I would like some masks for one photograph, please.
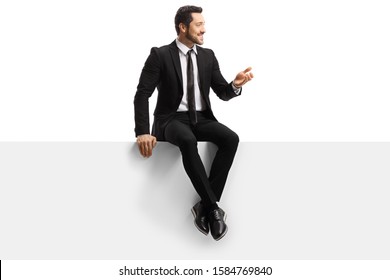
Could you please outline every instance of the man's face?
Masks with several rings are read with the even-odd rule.
[[[205,22],[203,17],[202,14],[198,13],[192,13],[192,17],[193,19],[190,24],[189,27],[186,32],[185,37],[192,42],[196,44],[201,45],[204,43],[203,35],[206,31],[205,30]]]

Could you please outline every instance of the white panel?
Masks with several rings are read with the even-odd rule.
[[[222,240],[215,242],[211,236],[204,236],[194,226],[190,209],[197,200],[197,196],[184,171],[178,149],[167,143],[159,143],[153,156],[147,159],[140,157],[135,143],[114,142],[36,143],[0,143],[0,259],[276,259],[389,259],[390,250],[388,214],[390,210],[389,198],[390,143],[241,143],[220,205],[228,214],[229,231]],[[201,142],[198,148],[206,162],[215,151],[214,146]]]

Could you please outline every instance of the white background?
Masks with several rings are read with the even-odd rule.
[[[48,1],[0,0],[0,141],[134,141],[133,125],[133,99],[142,67],[151,47],[164,45],[173,41],[176,36],[173,21],[177,8],[188,3],[203,6],[207,30],[204,46],[214,50],[219,60],[222,72],[228,81],[232,80],[237,72],[251,65],[256,78],[244,87],[243,96],[226,103],[212,97],[213,108],[219,120],[225,123],[238,133],[243,141],[390,141],[390,132],[388,128],[390,95],[390,35],[390,5],[388,1],[371,0],[353,1],[344,0],[312,1],[249,1],[215,0],[211,1],[105,0],[98,1],[86,0]],[[302,271],[291,273],[287,262],[274,270],[293,279],[298,276],[302,279],[320,279],[319,271],[332,274],[333,279],[345,279],[353,273],[353,279],[380,278],[374,273],[379,271],[384,275],[386,265],[379,261],[374,262],[381,267],[363,272],[356,268],[360,263],[354,262],[352,267],[343,265],[311,270],[311,275],[306,278],[302,277]],[[23,269],[7,270],[17,279],[23,271],[32,273],[36,263],[26,262]],[[373,211],[381,205],[373,200],[366,206]],[[36,272],[42,280],[42,273],[50,270],[39,265]],[[191,215],[187,212],[186,223],[178,221],[178,225],[190,225]],[[316,266],[303,262],[303,272]],[[108,273],[111,278],[118,269],[115,265]],[[241,228],[232,226],[231,236]],[[151,101],[151,112],[155,103],[155,94]],[[385,174],[385,168],[372,170]],[[377,175],[375,187],[382,182]],[[363,248],[370,248],[370,242],[365,242]],[[360,172],[359,177],[368,178],[364,172]],[[367,263],[359,268],[372,268]],[[78,270],[69,268],[64,274]],[[101,269],[110,269],[107,263]],[[340,178],[332,174],[329,179]],[[335,162],[344,162],[335,157]],[[8,157],[4,166],[9,166]],[[360,179],[357,175],[348,178]]]
[[[335,1],[198,1],[194,0],[191,4],[203,6],[206,23],[205,47],[215,50],[224,77],[230,82],[238,72],[251,65],[256,78],[245,86],[242,96],[226,103],[213,96],[212,102],[216,117],[239,134],[242,141],[390,141],[390,132],[388,128],[390,91],[390,35],[390,3],[378,0],[356,1],[339,0]],[[176,37],[173,21],[177,9],[189,1],[94,1],[88,0],[46,1],[19,1],[0,1],[0,141],[134,141],[133,99],[141,70],[151,47],[171,43]],[[154,108],[156,93],[151,100],[151,113]]]

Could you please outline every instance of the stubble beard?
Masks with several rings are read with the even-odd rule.
[[[200,41],[197,36],[194,36],[189,33],[186,33],[186,38],[195,44],[202,45],[203,43],[203,41]]]

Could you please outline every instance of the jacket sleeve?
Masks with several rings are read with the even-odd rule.
[[[152,48],[150,54],[147,59],[141,73],[134,100],[135,135],[150,134],[149,111],[149,99],[159,82],[160,78],[160,65],[158,56],[157,52],[157,48]]]
[[[232,86],[232,83],[228,83],[223,76],[220,70],[218,61],[214,54],[213,52],[213,67],[212,72],[211,87],[218,97],[223,100],[226,101],[230,100],[232,98],[236,97],[241,94],[241,90],[239,94],[235,93]]]

